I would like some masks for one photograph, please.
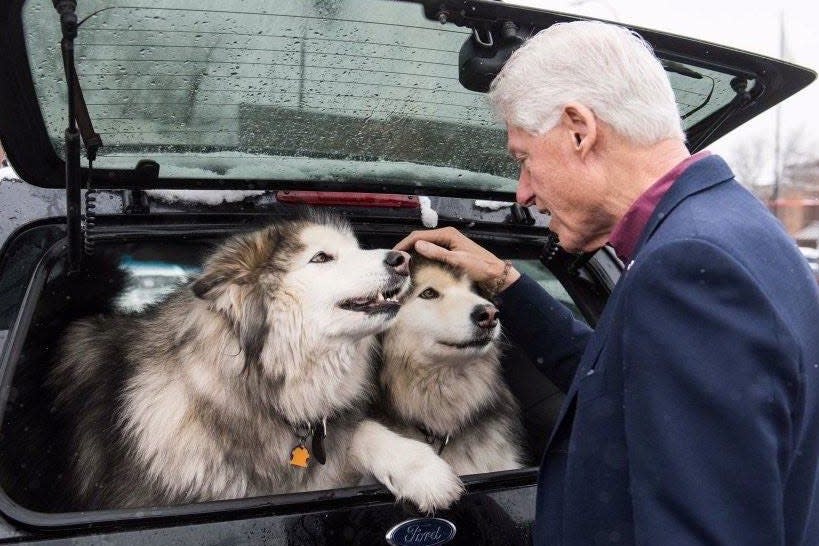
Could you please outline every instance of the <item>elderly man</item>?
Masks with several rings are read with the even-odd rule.
[[[521,163],[517,201],[551,214],[551,227],[567,251],[590,251],[611,243],[626,267],[594,332],[524,275],[451,228],[414,232],[396,246],[462,267],[473,280],[495,289],[507,333],[568,396],[544,454],[538,485],[535,543],[544,545],[639,544],[668,546],[673,544],[788,545],[816,544],[819,534],[819,290],[796,246],[766,209],[736,182],[724,160],[706,152],[689,156],[669,80],[647,44],[625,29],[592,21],[554,25],[528,41],[511,58],[492,84],[489,98],[507,126],[509,152]]]

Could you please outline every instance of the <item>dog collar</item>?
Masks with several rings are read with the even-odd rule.
[[[424,435],[426,443],[427,443],[434,448],[437,442],[439,446],[436,453],[440,456],[450,440],[450,434],[448,433],[442,436],[432,432],[422,425],[417,425],[416,428]]]
[[[298,440],[297,445],[291,450],[290,465],[301,468],[307,468],[312,455],[320,464],[324,465],[326,461],[326,453],[324,443],[324,439],[327,434],[327,417],[325,416],[322,420],[315,423],[308,423],[297,426],[292,426],[295,435]],[[311,451],[307,449],[306,444],[308,438],[311,438]]]

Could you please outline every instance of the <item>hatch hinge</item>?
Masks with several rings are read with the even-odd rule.
[[[147,194],[144,190],[134,189],[132,190],[126,190],[123,194],[123,212],[128,215],[141,215],[150,213],[150,208]]]
[[[100,135],[94,131],[78,78],[74,61],[74,42],[79,27],[76,11],[76,0],[53,0],[54,6],[59,15],[62,33],[61,48],[67,86],[68,106],[68,126],[65,132],[65,155],[66,219],[68,239],[68,258],[69,272],[76,272],[82,270],[84,253],[87,247],[88,232],[94,225],[93,219],[83,226],[82,205],[82,173],[80,164],[81,143],[84,147],[89,164],[89,176],[86,182],[86,191],[93,191],[90,186],[92,165],[102,141]]]

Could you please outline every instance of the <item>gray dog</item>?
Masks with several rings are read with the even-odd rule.
[[[388,250],[361,250],[349,226],[336,220],[315,218],[282,223],[228,240],[207,260],[202,275],[141,314],[100,316],[75,322],[68,328],[51,381],[57,392],[57,405],[73,422],[73,476],[82,509],[162,505],[333,488],[357,483],[362,475],[374,476],[396,495],[427,511],[447,507],[463,492],[460,480],[426,443],[402,437],[363,415],[374,386],[371,362],[376,336],[393,322],[400,307],[395,297],[408,287],[408,255]]]

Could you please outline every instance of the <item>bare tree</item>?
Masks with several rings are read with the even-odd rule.
[[[770,172],[777,167],[773,160],[774,146],[773,137],[760,132],[752,134],[735,145],[731,151],[731,165],[739,181],[753,189],[758,196],[766,199],[773,197],[774,187],[769,183],[778,179],[780,192],[784,187],[795,185],[803,186],[806,182],[806,171],[812,171],[811,166],[815,163],[819,171],[819,157],[816,146],[805,125],[799,125],[785,132],[780,147],[780,157],[781,173]],[[819,172],[814,176],[807,177],[814,184],[819,183]]]
[[[781,162],[783,166],[783,172],[781,178],[783,184],[811,188],[819,188],[819,156],[816,151],[815,140],[810,137],[804,124],[798,126],[787,134],[784,140],[781,151],[782,155]]]
[[[761,134],[757,133],[746,138],[733,147],[731,166],[740,182],[755,189],[759,188],[762,184],[763,179],[769,179],[767,168],[769,161],[769,154],[767,153],[771,146],[771,142]]]

